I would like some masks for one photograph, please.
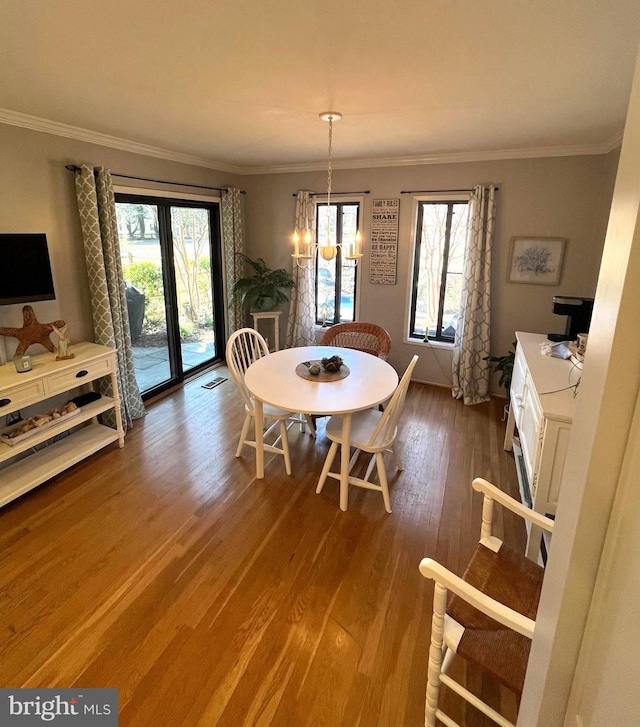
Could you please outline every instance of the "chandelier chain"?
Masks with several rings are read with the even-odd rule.
[[[310,269],[313,260],[317,256],[329,261],[334,259],[341,249],[344,261],[352,261],[354,267],[363,256],[360,251],[361,237],[358,229],[354,238],[346,241],[336,241],[332,244],[331,216],[330,212],[332,188],[333,122],[342,119],[342,114],[335,112],[326,112],[319,115],[322,120],[329,123],[327,173],[326,236],[325,241],[320,243],[317,238],[314,242],[308,226],[309,220],[305,217],[305,224],[306,230],[303,243],[302,252],[300,252],[300,237],[296,228],[293,235],[294,251],[292,255],[298,267]]]
[[[329,134],[328,157],[328,180],[327,203],[327,241],[330,242],[330,210],[331,200],[332,178],[332,133],[333,117],[329,116]]]

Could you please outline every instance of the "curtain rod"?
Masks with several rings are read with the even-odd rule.
[[[186,187],[206,189],[220,191],[228,191],[229,187],[217,187],[188,183],[169,181],[147,178],[143,178],[135,176],[120,174],[111,172],[112,176],[140,181],[152,182],[153,183],[176,185]],[[65,168],[70,171],[75,172],[73,173],[80,171],[80,167],[73,165],[66,165]],[[240,194],[246,194],[246,191],[240,189]]]
[[[371,194],[370,190],[363,191],[341,192],[331,192],[332,197],[333,196],[355,195],[362,194]],[[322,196],[326,194],[326,192],[317,193],[315,192],[310,192],[310,196]],[[297,193],[293,193],[292,196],[295,197],[297,196]]]
[[[399,193],[402,194],[425,194],[448,193],[453,193],[472,192],[474,189],[448,189],[446,190],[404,190]],[[499,191],[499,187],[494,187],[495,191]]]

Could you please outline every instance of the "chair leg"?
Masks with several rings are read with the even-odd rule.
[[[287,432],[287,426],[285,420],[280,420],[280,437],[284,456],[285,464],[286,471],[287,475],[292,475],[291,466],[289,446]]]
[[[338,442],[332,442],[328,453],[317,485],[316,492],[318,494],[320,494],[323,488],[329,472],[337,451],[338,447]]]
[[[309,427],[310,435],[314,438],[316,438],[316,434],[315,423],[312,417],[313,416],[307,415],[309,414],[304,414],[304,417]]]
[[[398,471],[402,471],[404,468],[400,455],[396,446],[395,441],[391,446],[391,451],[393,455]]]
[[[382,491],[385,508],[388,513],[392,513],[390,502],[389,492],[383,453],[378,451],[375,456],[376,460],[378,475]]]
[[[440,687],[440,679],[443,657],[443,638],[447,591],[445,587],[436,582],[434,592],[432,625],[428,667],[428,679],[426,693],[425,718],[425,727],[436,727],[436,712],[438,708],[438,702]]]
[[[248,414],[246,414],[242,429],[238,446],[236,452],[235,456],[240,457],[243,446],[247,436],[251,421],[251,416]]]

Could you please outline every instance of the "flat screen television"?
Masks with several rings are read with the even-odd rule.
[[[55,295],[46,236],[45,234],[6,234],[0,234],[0,305],[55,299]]]

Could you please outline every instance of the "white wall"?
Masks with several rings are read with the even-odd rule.
[[[131,153],[21,128],[0,124],[0,232],[43,232],[47,234],[56,296],[56,300],[33,303],[39,321],[46,322],[60,318],[67,321],[70,341],[93,340],[93,330],[83,248],[74,189],[74,174],[65,169],[65,164],[105,165],[114,172],[142,177],[216,186],[232,185],[241,187],[241,181],[236,176],[202,168]],[[0,325],[13,326],[22,324],[21,305],[0,306]],[[10,357],[18,344],[15,339],[5,338],[7,352]],[[121,184],[153,187],[154,185],[115,178],[115,182]],[[165,187],[164,190],[193,191],[182,187]],[[36,353],[43,348],[35,345],[30,351]]]
[[[333,190],[340,192],[371,190],[371,194],[366,196],[362,229],[365,242],[365,258],[360,262],[359,278],[361,289],[360,319],[380,323],[391,333],[393,344],[390,362],[399,369],[403,369],[415,352],[421,356],[415,375],[415,379],[443,384],[450,383],[450,352],[404,344],[406,307],[414,230],[412,195],[400,195],[401,190],[435,190],[469,188],[479,183],[492,182],[500,187],[497,197],[497,220],[493,257],[493,284],[492,349],[494,353],[506,353],[517,330],[540,332],[563,331],[566,319],[552,314],[552,295],[559,294],[593,296],[595,289],[613,187],[618,154],[614,152],[609,155],[516,160],[333,171]],[[326,171],[248,176],[243,180],[248,192],[246,208],[247,247],[250,254],[263,256],[269,265],[289,268],[295,204],[293,194],[299,189],[326,192]],[[505,282],[511,237],[524,235],[566,237],[568,241],[561,283],[557,286],[524,285]],[[369,264],[366,247],[370,226],[372,198],[401,198],[398,273],[396,286],[373,285],[368,282]]]
[[[623,697],[631,664],[636,685],[640,662],[634,630],[626,624],[633,618],[639,591],[636,572],[620,591],[609,595],[599,603],[592,600],[605,540],[616,544],[618,520],[610,520],[613,503],[623,476],[623,461],[633,455],[635,444],[628,441],[640,388],[640,171],[640,55],[638,56],[598,285],[588,348],[578,397],[557,511],[556,526],[542,592],[518,725],[577,726],[579,715],[585,727],[634,725],[639,723],[637,686],[632,701],[616,706],[616,714],[624,716],[624,722],[598,718],[618,699]],[[607,632],[596,635],[605,641],[590,656],[588,641],[581,657],[583,671],[601,680],[585,686],[595,694],[583,701],[582,686],[577,681],[572,714],[565,714],[587,617],[592,606],[591,623],[598,627],[608,620],[608,627],[617,626],[615,645],[606,640]],[[628,502],[633,519],[625,523],[632,537],[628,543],[619,543],[617,554],[624,559],[634,555],[640,526],[636,517],[640,502],[636,470]],[[618,585],[626,579],[622,570],[608,575],[605,569],[600,578],[611,577]],[[611,665],[612,660],[628,671],[623,677]],[[598,666],[599,659],[607,659],[607,665]],[[610,611],[604,616],[601,610],[605,605]],[[637,571],[637,560],[628,563]]]

